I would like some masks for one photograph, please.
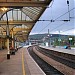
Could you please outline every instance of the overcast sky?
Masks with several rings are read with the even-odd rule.
[[[75,14],[74,16],[75,12],[75,11],[74,7],[75,9],[74,3],[75,5],[75,0],[69,0],[69,10],[72,10],[70,12],[70,17],[71,17],[69,22],[59,21],[60,20],[69,20],[69,13],[67,13],[65,12],[68,12],[68,9],[67,0],[55,0],[49,5],[49,9],[48,7],[40,18],[42,20],[55,20],[55,19],[57,20],[53,22],[49,21],[38,21],[33,28],[30,34],[36,34],[47,33],[49,28],[50,35],[51,34],[55,34],[59,33],[60,30],[60,34],[68,34],[75,35],[75,23],[74,25],[75,19]],[[61,17],[60,16],[65,13],[67,14],[64,15]],[[59,16],[60,18],[58,18]]]

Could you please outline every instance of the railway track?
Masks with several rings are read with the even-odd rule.
[[[36,51],[37,50],[41,53],[55,60],[59,62],[72,68],[75,69],[75,60],[71,60],[64,57],[59,56],[52,54],[49,50],[43,49],[39,47],[36,47]]]
[[[30,54],[36,62],[41,68],[45,73],[47,75],[65,75],[63,74],[53,67],[51,66],[39,57],[33,52],[33,48],[31,47],[29,47],[28,50]]]

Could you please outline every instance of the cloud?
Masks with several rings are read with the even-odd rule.
[[[67,35],[75,35],[75,29],[71,29],[73,30],[65,31],[66,32],[60,31],[60,34]],[[59,31],[55,31],[50,34],[59,34]]]
[[[62,24],[64,23],[63,21],[57,21],[53,22],[47,21],[42,22],[44,21],[40,22],[40,21],[37,23],[35,25],[30,34],[38,34],[39,32],[39,34],[43,33],[47,33],[49,28],[50,32],[51,33],[56,34],[60,33],[56,31],[62,30],[64,32],[61,32],[61,34],[70,35],[75,35],[75,30],[74,29],[72,30],[72,28],[75,28],[75,22],[74,24],[75,20],[74,18],[70,18],[72,19],[68,22],[65,22],[65,23],[66,24]],[[52,7],[46,9],[46,10],[42,15],[40,19],[45,20],[52,20],[53,19],[54,20],[58,17],[67,12],[68,12],[68,9],[67,0],[54,0]],[[56,20],[68,20],[69,18],[69,13],[65,14],[65,15],[58,19]],[[70,4],[69,10],[73,9],[75,5],[74,6],[75,0],[69,0]],[[75,9],[70,12],[70,17],[74,17],[75,16],[74,11],[75,13]],[[71,30],[69,30],[70,28]],[[66,30],[68,31],[65,31]]]

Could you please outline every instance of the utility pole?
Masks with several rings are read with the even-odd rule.
[[[69,0],[67,0],[68,9],[69,15],[69,22],[70,20],[70,16],[69,5]]]

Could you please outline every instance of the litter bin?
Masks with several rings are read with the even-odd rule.
[[[10,59],[10,54],[7,54],[7,59]]]

